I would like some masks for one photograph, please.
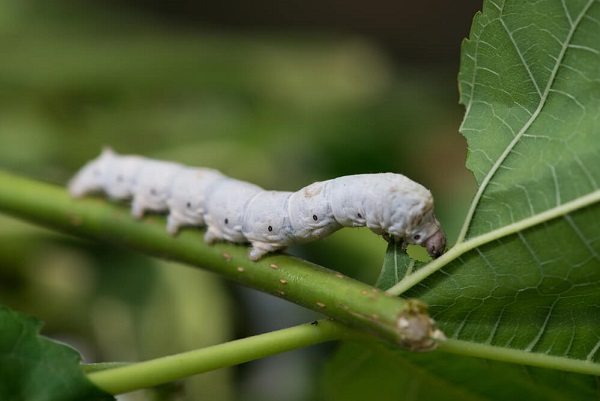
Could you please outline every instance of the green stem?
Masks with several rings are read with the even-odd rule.
[[[186,230],[174,239],[165,232],[165,217],[153,215],[138,221],[132,218],[128,210],[121,205],[116,205],[100,198],[71,199],[63,188],[0,172],[0,210],[13,215],[66,232],[126,246],[152,255],[202,267],[245,285],[274,295],[306,307],[391,342],[413,348],[424,347],[428,349],[435,343],[428,340],[430,334],[435,334],[438,338],[440,333],[423,326],[427,320],[425,308],[421,305],[401,299],[341,274],[286,255],[271,255],[258,262],[251,262],[247,256],[247,247],[223,243],[210,246],[204,243],[201,232],[197,230]],[[424,338],[414,339],[415,327],[407,327],[407,321],[415,322],[424,333]]]
[[[596,363],[539,353],[535,353],[523,350],[505,348],[489,345],[458,340],[454,339],[449,339],[439,345],[439,351],[467,356],[471,356],[481,358],[530,366],[534,366],[591,375],[600,376],[600,364]]]
[[[114,395],[161,384],[193,375],[258,359],[280,353],[320,343],[352,337],[355,332],[336,322],[329,320],[323,320],[310,324],[306,324],[234,341],[201,349],[101,371],[89,373],[87,378],[104,391]]]

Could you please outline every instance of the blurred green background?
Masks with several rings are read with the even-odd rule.
[[[471,18],[481,3],[473,1],[450,5],[442,2],[317,2],[235,1],[209,5],[188,2],[0,0],[0,168],[63,186],[72,174],[108,144],[121,153],[130,153],[220,169],[227,174],[271,189],[296,190],[312,182],[347,174],[391,171],[405,174],[433,190],[438,217],[453,242],[474,189],[472,175],[464,168],[465,141],[457,131],[464,111],[459,105],[456,81],[461,39],[468,35]],[[139,360],[187,350],[311,320],[317,315],[274,298],[232,285],[203,271],[64,236],[0,215],[0,302],[14,309],[37,316],[47,322],[44,333],[72,344],[83,353],[87,361]],[[151,399],[165,394],[164,399],[304,400],[315,396],[320,368],[331,347],[315,347],[200,376],[156,391],[129,395],[126,399]],[[375,282],[387,244],[366,229],[345,229],[320,242],[299,247],[289,252],[370,283]]]

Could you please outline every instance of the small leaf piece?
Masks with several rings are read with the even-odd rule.
[[[49,401],[54,400],[60,401],[93,400],[114,400],[114,398],[93,386],[86,378],[79,365],[81,358],[77,351],[63,344],[57,343],[38,334],[43,324],[38,320],[12,311],[4,306],[0,305],[0,399],[5,400]]]
[[[410,268],[411,260],[405,252],[401,250],[402,245],[392,241],[388,245],[383,262],[382,269],[375,285],[380,289],[385,290],[391,287],[403,278],[405,277]]]
[[[386,290],[390,288],[424,264],[423,262],[411,258],[410,253],[410,245],[408,252],[402,249],[402,244],[393,241],[388,244],[380,274],[375,285],[378,289]]]

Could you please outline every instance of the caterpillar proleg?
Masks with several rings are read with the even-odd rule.
[[[140,219],[146,211],[168,212],[167,231],[174,236],[182,226],[206,226],[205,242],[226,241],[240,243],[251,243],[250,260],[258,260],[266,254],[292,245],[320,239],[344,227],[366,227],[390,241],[402,242],[403,247],[413,244],[425,246],[432,257],[438,258],[445,250],[446,238],[434,213],[433,197],[428,189],[402,175],[390,173],[350,175],[313,183],[295,192],[268,191],[256,185],[228,177],[213,169],[188,167],[177,163],[153,160],[138,156],[122,156],[105,147],[99,157],[85,164],[67,185],[72,197],[80,197],[90,193],[103,193],[115,200],[131,199],[133,216]]]

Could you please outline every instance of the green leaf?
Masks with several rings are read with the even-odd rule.
[[[480,185],[456,245],[445,255],[396,285],[391,291],[398,294],[418,283],[407,295],[425,300],[448,337],[508,350],[520,350],[527,353],[564,358],[565,365],[578,359],[583,365],[599,361],[600,275],[600,171],[600,143],[597,139],[600,128],[600,3],[592,1],[572,1],[547,0],[534,3],[516,1],[486,2],[482,13],[475,17],[470,39],[464,43],[460,79],[461,99],[468,110],[461,128],[469,144],[468,167],[473,170]]]
[[[384,267],[380,283],[393,285],[392,275],[401,279],[389,292],[419,298],[429,304],[431,313],[450,340],[439,348],[463,355],[413,355],[341,348],[326,377],[337,386],[329,387],[331,399],[352,399],[352,393],[365,395],[376,388],[383,399],[406,396],[422,399],[437,398],[439,388],[447,388],[449,400],[455,397],[453,390],[464,390],[464,399],[504,399],[515,394],[528,399],[589,399],[597,396],[596,377],[560,372],[566,370],[598,374],[600,357],[600,148],[600,2],[547,0],[532,2],[511,0],[484,2],[484,10],[475,17],[470,37],[463,45],[460,76],[461,101],[467,108],[461,130],[469,144],[468,168],[473,171],[479,187],[456,243],[444,256],[420,268],[411,267],[405,259]],[[508,361],[514,364],[484,361],[470,356]],[[541,366],[552,369],[527,368],[526,372],[520,364]]]
[[[598,119],[600,84],[600,4],[591,0],[562,1],[547,0],[537,3],[512,1],[488,2],[484,13],[476,17],[470,39],[464,43],[460,77],[461,101],[467,109],[461,131],[467,137],[469,149],[467,167],[473,171],[481,189],[474,203],[477,212],[467,220],[467,238],[487,232],[560,205],[597,190],[600,177],[598,162],[600,151],[597,137],[600,126]]]
[[[66,345],[58,343],[39,335],[42,324],[39,320],[13,312],[4,306],[0,307],[0,400],[24,400],[31,401],[42,400],[46,401],[55,400],[110,400],[115,399],[93,386],[84,375],[79,364],[81,359],[79,353]]]
[[[323,399],[330,401],[349,401],[371,399],[375,393],[377,401],[411,399],[420,401],[433,400],[459,401],[520,399],[533,401],[562,400],[563,401],[597,399],[596,379],[594,377],[545,369],[525,367],[517,365],[461,356],[435,353],[421,354],[409,353],[372,344],[347,342],[342,345],[336,354],[328,363],[324,372],[323,391]]]
[[[469,145],[468,167],[474,172],[480,186],[456,248],[487,235],[486,241],[445,266],[442,271],[423,282],[409,294],[429,302],[433,314],[449,337],[501,347],[592,362],[600,361],[600,308],[600,206],[599,202],[600,117],[600,3],[593,1],[572,1],[546,0],[538,2],[505,1],[485,3],[484,12],[475,18],[470,39],[464,43],[460,78],[461,100],[468,110],[461,128]],[[574,211],[567,207],[581,200],[589,200]],[[512,225],[514,232],[509,235],[500,230]],[[523,221],[536,221],[529,227]]]
[[[402,279],[411,274],[411,273],[424,265],[423,260],[431,259],[427,254],[424,248],[412,245],[405,251],[400,243],[390,242],[387,247],[381,271],[375,286],[380,289],[385,290],[391,287]]]

